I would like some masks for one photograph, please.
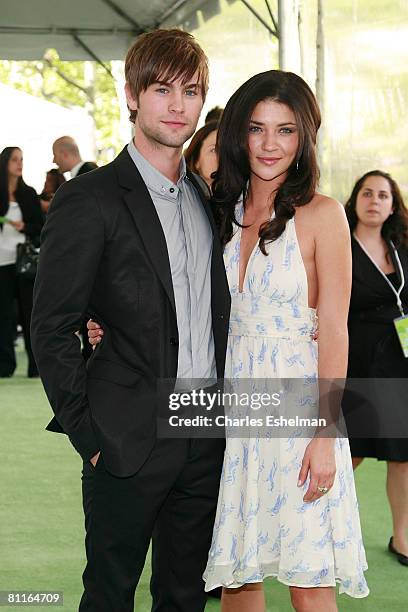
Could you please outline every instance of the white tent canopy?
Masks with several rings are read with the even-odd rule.
[[[105,60],[123,59],[132,40],[143,31],[150,30],[161,25],[178,25],[188,18],[194,22],[196,11],[206,5],[211,5],[211,13],[218,8],[218,0],[59,0],[0,0],[0,59],[33,60],[42,58],[46,49],[57,48],[61,60]]]

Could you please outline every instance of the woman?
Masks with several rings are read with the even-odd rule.
[[[17,245],[25,241],[27,236],[38,242],[42,224],[41,210],[37,195],[34,189],[25,184],[22,177],[23,163],[22,151],[17,147],[6,147],[0,154],[0,282],[3,297],[0,301],[0,377],[11,377],[16,367],[16,362],[14,348],[14,332],[15,328],[14,313],[14,301],[17,296],[28,361],[28,377],[34,377],[39,376],[32,352],[30,338],[30,323],[32,304],[33,281],[16,277],[16,257]]]
[[[218,162],[215,147],[216,144],[218,121],[210,121],[197,131],[194,135],[187,149],[184,154],[187,166],[191,172],[198,174],[203,179],[210,190],[213,180],[213,175],[217,169]]]
[[[46,173],[46,177],[44,185],[43,190],[39,197],[43,214],[46,215],[50,206],[52,200],[57,190],[66,180],[63,174],[57,169],[53,168]]]
[[[353,276],[350,310],[348,326],[350,342],[348,376],[352,378],[379,378],[408,379],[408,360],[404,357],[393,322],[403,312],[408,315],[408,215],[398,185],[390,175],[377,169],[365,174],[356,182],[346,206],[346,212],[352,234]],[[354,467],[360,465],[365,456],[387,461],[387,492],[393,520],[393,534],[389,543],[389,549],[403,565],[408,566],[408,442],[406,438],[378,438],[351,438],[350,443]],[[406,394],[392,393],[393,401],[370,406],[369,423],[374,421],[380,432],[393,415],[398,426],[398,409],[406,413]],[[363,408],[356,405],[357,418]],[[398,292],[401,302],[398,307]]]
[[[232,298],[225,378],[267,379],[272,377],[336,379],[345,377],[347,365],[347,318],[351,276],[350,245],[344,210],[336,201],[316,193],[318,174],[315,152],[316,135],[320,124],[320,114],[313,93],[301,78],[291,73],[268,71],[252,78],[239,88],[227,104],[218,132],[219,167],[213,188],[225,251],[224,257]],[[223,611],[265,610],[261,581],[272,574],[290,587],[292,603],[296,610],[336,611],[334,584],[340,582],[340,591],[359,598],[368,594],[363,572],[367,567],[362,541],[348,440],[317,437],[310,440],[259,438],[256,443],[228,438],[213,539],[205,574],[206,588],[210,589],[220,584],[224,587]],[[319,315],[318,359],[314,339],[316,308]],[[229,474],[230,464],[238,465],[233,478]]]
[[[316,193],[318,174],[315,152],[316,135],[320,122],[320,114],[313,93],[301,78],[291,73],[268,71],[252,78],[239,88],[227,104],[218,131],[219,168],[212,188],[224,251],[224,258],[232,299],[225,377],[233,381],[249,379],[256,382],[273,378],[311,380],[345,378],[347,364],[347,318],[351,281],[351,262],[349,233],[343,208],[335,201]],[[367,568],[362,541],[348,440],[319,437],[306,439],[290,437],[227,438],[223,470],[212,544],[204,577],[208,591],[218,586],[223,586],[222,612],[264,612],[265,606],[262,583],[267,576],[275,576],[290,587],[292,603],[297,611],[311,610],[329,612],[336,610],[334,583],[340,582],[340,591],[360,598],[368,594],[363,572]],[[319,313],[319,362],[315,340],[316,308]]]

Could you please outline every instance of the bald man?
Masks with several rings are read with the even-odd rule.
[[[53,144],[53,161],[59,168],[62,173],[70,172],[72,178],[78,175],[88,172],[97,168],[97,165],[93,162],[83,162],[81,158],[78,146],[74,139],[68,136],[64,136],[57,139]]]

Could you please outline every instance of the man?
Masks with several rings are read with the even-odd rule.
[[[135,130],[134,139],[111,164],[64,184],[58,191],[51,206],[43,236],[32,325],[35,356],[55,416],[48,429],[65,432],[83,459],[83,500],[85,513],[87,561],[80,611],[131,612],[134,604],[134,594],[152,537],[152,573],[151,588],[154,612],[202,612],[206,600],[202,578],[211,539],[224,446],[222,440],[194,439],[160,439],[156,437],[157,383],[161,378],[204,379],[223,376],[230,301],[220,245],[209,206],[192,174],[186,173],[181,148],[194,132],[207,93],[208,69],[206,56],[190,34],[177,30],[159,30],[140,36],[128,53],[125,66],[127,100]],[[105,337],[85,367],[74,333],[86,312],[102,323]]]
[[[70,172],[71,178],[75,178],[77,176],[98,168],[95,162],[83,162],[81,158],[78,146],[74,139],[68,136],[62,136],[53,143],[53,161],[62,173]]]

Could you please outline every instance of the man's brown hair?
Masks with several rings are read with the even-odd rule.
[[[187,84],[197,71],[203,102],[207,94],[209,74],[207,57],[192,35],[179,29],[158,29],[151,32],[142,34],[128,51],[125,63],[125,76],[133,97],[137,100],[141,92],[146,90],[150,85],[158,81],[170,82],[180,79],[183,85]],[[130,122],[135,122],[137,111],[130,110]]]

